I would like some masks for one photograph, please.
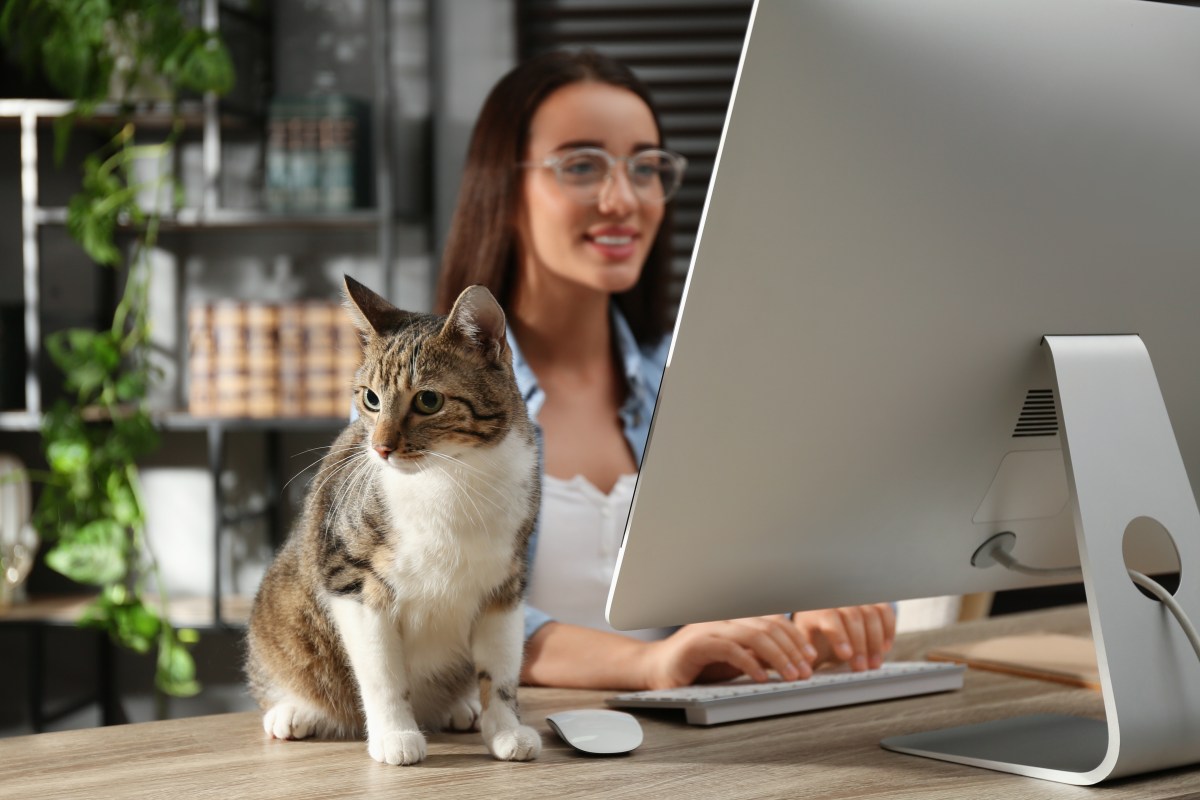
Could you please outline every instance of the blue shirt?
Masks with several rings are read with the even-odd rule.
[[[625,437],[640,469],[640,467],[670,345],[670,335],[653,345],[639,346],[627,322],[614,304],[611,308],[612,327],[617,352],[621,360],[628,393],[619,413]],[[542,447],[542,432],[537,420],[545,401],[545,395],[533,371],[524,358],[509,326],[506,337],[513,356],[513,366],[518,388],[526,404],[530,418],[535,426],[539,449],[539,460]],[[539,609],[526,606],[525,633],[527,639],[548,622],[552,621],[552,617]],[[540,513],[539,523],[535,528],[529,544],[528,558],[531,565],[535,558],[540,524]]]

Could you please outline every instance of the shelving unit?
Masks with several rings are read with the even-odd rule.
[[[253,235],[258,231],[321,230],[375,231],[378,260],[385,266],[385,295],[394,296],[395,213],[392,196],[392,160],[389,130],[391,83],[388,60],[390,30],[389,3],[369,3],[371,63],[375,81],[370,136],[375,188],[375,208],[339,213],[294,215],[222,207],[220,195],[223,131],[261,129],[262,119],[228,109],[213,95],[181,103],[184,125],[200,132],[202,144],[202,201],[199,207],[180,209],[160,221],[160,232],[199,237],[215,231]],[[0,412],[0,431],[33,432],[39,429],[45,402],[39,379],[42,332],[40,308],[41,236],[44,229],[66,226],[67,209],[40,205],[38,128],[72,112],[74,104],[66,100],[0,99],[0,125],[16,123],[20,128],[22,249],[26,364],[24,410]],[[299,418],[237,419],[195,418],[182,411],[152,415],[161,431],[201,433],[206,436],[209,470],[213,481],[215,506],[213,540],[214,555],[213,590],[207,623],[216,628],[245,623],[243,614],[228,619],[222,592],[223,527],[231,521],[225,514],[220,475],[225,466],[225,439],[228,432],[253,431],[265,436],[270,454],[276,454],[279,435],[285,431],[335,431],[346,423],[344,418]],[[164,128],[172,123],[168,106],[152,103],[134,108],[136,122],[147,129]],[[222,7],[218,0],[203,0],[201,19],[205,30],[217,31]],[[280,464],[274,456],[268,459],[267,482],[278,502]],[[98,108],[90,123],[109,123],[118,118],[116,105]]]

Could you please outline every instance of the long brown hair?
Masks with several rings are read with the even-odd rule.
[[[661,143],[662,126],[646,86],[623,64],[589,49],[576,52],[552,52],[526,60],[504,76],[488,94],[473,130],[455,210],[444,251],[435,300],[436,311],[446,314],[463,288],[476,283],[487,286],[505,308],[509,308],[517,271],[516,212],[522,198],[519,164],[525,158],[531,119],[544,100],[557,89],[580,81],[596,81],[627,89],[643,100],[651,111]],[[614,297],[639,343],[656,343],[665,331],[666,291],[670,265],[671,219],[669,203],[637,284],[628,291]]]

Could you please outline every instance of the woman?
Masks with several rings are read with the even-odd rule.
[[[604,601],[642,453],[666,355],[664,323],[670,233],[667,205],[682,175],[684,159],[663,149],[660,124],[645,86],[625,67],[593,52],[547,54],[519,65],[498,83],[485,102],[474,131],[437,291],[437,309],[443,313],[468,284],[485,284],[505,307],[518,382],[543,439],[545,476],[540,528],[532,548],[524,681],[535,684],[587,688],[630,689],[664,688],[744,674],[765,681],[769,667],[787,679],[807,678],[816,664],[845,660],[855,670],[878,666],[893,642],[895,617],[888,604],[689,625],[665,637],[665,630],[623,636],[603,622]]]

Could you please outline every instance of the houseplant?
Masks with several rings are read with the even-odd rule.
[[[81,189],[68,203],[67,230],[96,263],[120,270],[125,259],[116,237],[125,229],[132,235],[124,290],[110,326],[99,330],[71,329],[46,337],[46,351],[64,374],[65,395],[43,418],[42,435],[49,470],[34,519],[41,538],[52,545],[45,557],[49,566],[76,581],[100,587],[100,597],[88,609],[80,623],[104,629],[118,642],[143,654],[157,647],[156,685],[168,695],[189,695],[198,691],[193,660],[186,646],[197,639],[194,631],[174,629],[165,616],[165,601],[154,607],[145,595],[157,568],[147,538],[135,461],[157,446],[157,434],[146,409],[146,393],[155,375],[148,361],[148,255],[157,240],[161,202],[141,206],[139,196],[177,191],[168,175],[156,177],[150,187],[137,183],[132,166],[141,158],[161,158],[175,146],[183,128],[177,105],[180,92],[226,92],[233,85],[233,65],[219,37],[187,22],[176,3],[159,0],[7,0],[0,15],[0,36],[26,67],[39,70],[58,91],[75,102],[74,112],[58,122],[56,153],[60,162],[73,125],[92,116],[101,102],[115,103],[118,109],[111,139],[84,160]],[[138,143],[136,103],[149,98],[169,105],[172,119],[165,141],[150,145]],[[161,597],[162,581],[154,580]]]

